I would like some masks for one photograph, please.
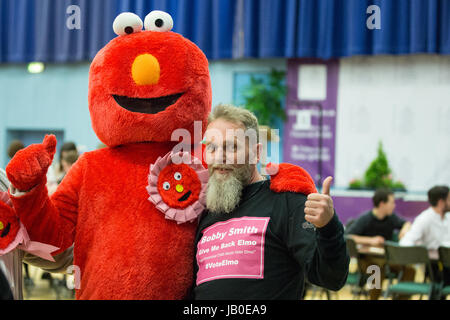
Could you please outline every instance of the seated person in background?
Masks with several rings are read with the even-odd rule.
[[[449,187],[445,186],[435,186],[428,191],[428,200],[430,207],[418,215],[415,219],[410,229],[400,241],[400,245],[407,246],[421,245],[426,247],[430,250],[436,250],[441,246],[450,247],[450,196]],[[432,262],[433,272],[438,281],[444,280],[445,285],[450,285],[450,268],[439,268],[438,264]]]
[[[53,194],[55,192],[58,185],[62,180],[62,179],[66,173],[63,166],[62,160],[66,155],[66,154],[74,152],[78,154],[77,148],[74,142],[65,142],[62,146],[60,150],[60,157],[58,162],[54,162],[50,167],[47,174],[47,187],[49,195]]]
[[[77,151],[73,150],[69,151],[67,151],[64,155],[61,160],[62,174],[58,180],[58,184],[61,183],[61,182],[64,177],[69,171],[70,169],[73,165],[78,159],[79,155]]]
[[[8,148],[8,155],[11,160],[17,152],[22,149],[25,148],[24,144],[19,140],[13,140],[10,144]]]
[[[400,230],[399,239],[403,237],[409,229],[411,224],[398,216],[393,212],[395,208],[395,197],[392,191],[385,189],[378,189],[372,198],[374,209],[364,213],[350,225],[346,232],[349,235],[354,239],[357,244],[383,247],[385,240],[393,240],[394,230]],[[359,260],[363,270],[367,270],[370,265],[379,265],[381,273],[381,282],[385,279],[384,271],[385,259],[381,257],[365,256]],[[393,266],[389,268],[394,272],[398,272],[403,269],[402,281],[414,281],[415,275],[415,270],[410,267]],[[377,300],[381,293],[381,289],[371,289],[369,292],[371,300]],[[401,299],[408,297],[400,297]]]
[[[377,189],[372,199],[375,208],[369,211],[364,213],[350,225],[346,232],[348,234],[352,236],[356,243],[365,245],[376,246],[382,246],[386,240],[393,240],[393,235],[395,230],[400,230],[399,235],[399,240],[404,236],[411,226],[411,223],[401,218],[394,213],[395,205],[395,200],[393,192],[386,189]]]

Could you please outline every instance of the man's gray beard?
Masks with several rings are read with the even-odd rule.
[[[252,169],[250,165],[245,165],[238,168],[234,168],[230,166],[224,166],[222,167],[233,168],[233,171],[231,172],[224,178],[220,174],[210,170],[210,175],[207,187],[206,204],[208,211],[215,213],[231,213],[238,205],[241,199],[243,189],[250,181],[252,173]]]

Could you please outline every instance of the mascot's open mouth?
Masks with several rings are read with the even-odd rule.
[[[188,191],[187,193],[182,196],[182,197],[177,200],[181,202],[183,201],[186,201],[190,196],[191,195],[191,191]]]
[[[129,111],[134,112],[148,114],[155,114],[165,110],[168,106],[175,104],[179,98],[184,94],[182,93],[161,97],[155,98],[132,98],[124,96],[112,95],[116,102],[123,108]]]
[[[9,234],[11,227],[11,223],[8,223],[6,227],[3,231],[0,236],[1,238],[5,237]]]

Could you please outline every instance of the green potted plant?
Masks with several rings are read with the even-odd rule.
[[[283,101],[285,98],[287,89],[284,81],[286,72],[272,69],[268,76],[267,82],[266,80],[252,76],[250,80],[250,85],[246,87],[243,93],[244,103],[244,107],[254,113],[258,119],[260,126],[260,131],[264,131],[267,130],[267,136],[269,141],[273,141],[277,139],[277,137],[271,137],[271,127],[275,126],[276,122],[280,119],[285,122],[287,118],[283,105]]]
[[[406,191],[404,184],[400,181],[394,181],[392,175],[392,171],[389,166],[386,154],[385,153],[381,142],[380,140],[378,148],[377,156],[371,163],[367,169],[364,175],[364,179],[352,179],[349,186],[350,189],[366,189],[389,188],[396,191]]]
[[[381,142],[379,142],[377,156],[371,163],[365,173],[364,177],[365,185],[369,188],[374,189],[382,187],[389,187],[391,170],[389,167],[388,161]]]
[[[364,186],[364,184],[362,180],[360,179],[355,179],[357,178],[353,179],[350,182],[349,188],[352,189],[362,189]]]

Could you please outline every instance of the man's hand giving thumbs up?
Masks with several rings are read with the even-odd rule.
[[[305,220],[313,224],[317,228],[325,227],[332,218],[334,214],[333,200],[330,195],[330,188],[333,177],[329,176],[324,180],[323,184],[322,193],[312,193],[308,195],[304,210],[305,214]]]

